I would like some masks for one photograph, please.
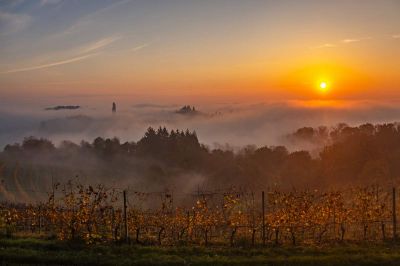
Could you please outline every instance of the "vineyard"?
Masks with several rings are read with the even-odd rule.
[[[352,188],[340,191],[294,190],[287,191],[276,189],[270,189],[257,193],[244,189],[232,189],[225,191],[198,191],[194,193],[181,195],[170,191],[144,193],[130,189],[120,190],[99,185],[95,187],[83,185],[75,182],[69,182],[62,185],[56,183],[48,194],[47,200],[41,203],[21,204],[5,202],[1,204],[1,216],[0,227],[2,235],[7,237],[18,236],[41,235],[62,240],[81,240],[88,244],[98,243],[127,242],[132,244],[166,246],[183,246],[181,245],[248,247],[266,245],[272,246],[285,245],[291,246],[318,245],[341,242],[380,242],[396,238],[396,211],[396,188],[375,186]]]

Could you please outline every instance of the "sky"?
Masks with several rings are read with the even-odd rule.
[[[75,98],[107,102],[111,97],[137,102],[168,102],[179,103],[185,101],[197,102],[295,100],[352,100],[379,99],[383,101],[400,97],[400,0],[311,1],[225,0],[156,0],[152,1],[120,0],[0,0],[0,98],[3,103],[20,105],[33,99],[58,99],[57,102],[74,103]],[[325,89],[319,88],[322,81],[327,85]]]

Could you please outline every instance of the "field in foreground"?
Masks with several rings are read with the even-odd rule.
[[[391,244],[383,245],[344,245],[319,248],[315,247],[301,247],[296,248],[286,247],[271,247],[251,249],[231,248],[220,248],[214,247],[210,248],[198,247],[152,247],[119,245],[97,245],[89,246],[82,244],[70,243],[39,239],[0,239],[0,261],[2,265],[283,265],[287,266],[294,265],[298,266],[307,265],[381,265],[400,265],[400,246]]]

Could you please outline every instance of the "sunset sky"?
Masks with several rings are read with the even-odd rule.
[[[322,99],[327,100],[350,99],[387,99],[400,98],[400,0],[323,1],[275,1],[203,0],[199,1],[181,0],[138,1],[24,0],[0,0],[0,97],[12,101],[20,97],[97,96],[101,95],[141,97],[155,101],[187,99],[218,100],[225,99],[255,101],[303,99],[307,100]],[[326,88],[319,88],[324,81]]]

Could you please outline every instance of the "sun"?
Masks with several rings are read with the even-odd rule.
[[[321,81],[319,84],[319,90],[322,92],[326,92],[328,89],[328,83],[325,81]]]

